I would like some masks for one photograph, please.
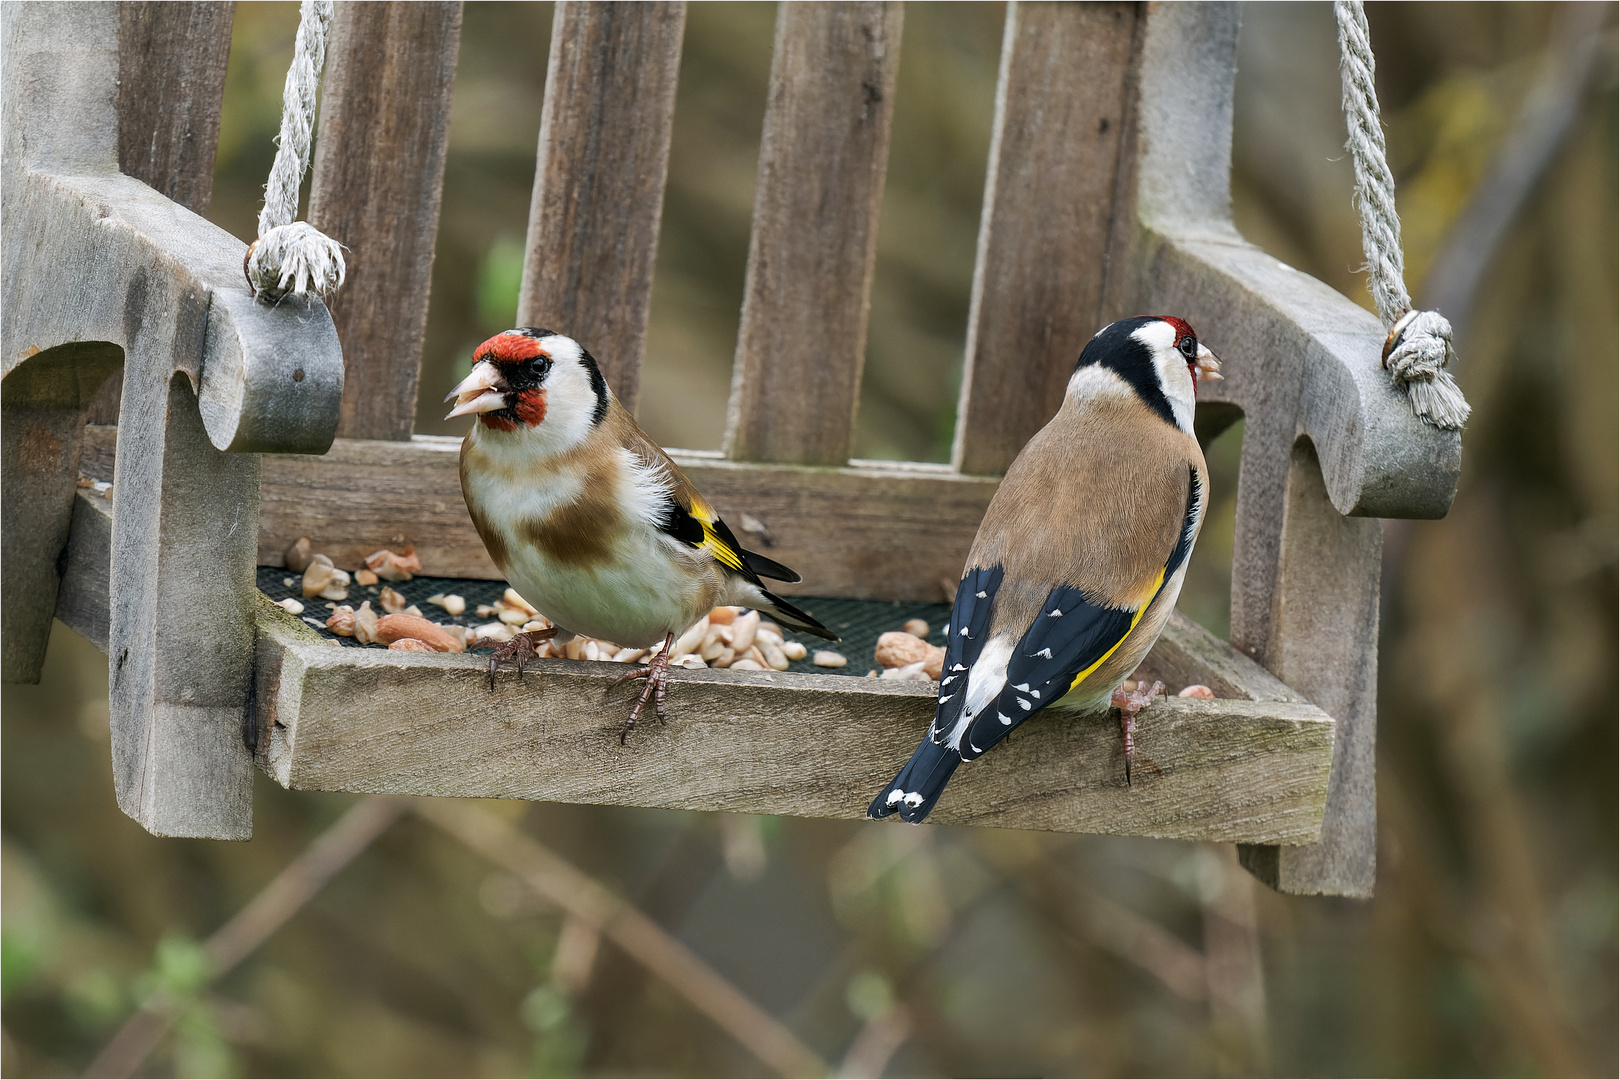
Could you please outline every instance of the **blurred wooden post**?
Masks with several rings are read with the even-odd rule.
[[[1134,3],[1021,3],[1008,3],[996,110],[974,276],[953,460],[959,471],[976,475],[1001,475],[1031,437],[1056,413],[1077,357],[1093,333],[1114,316],[1100,312],[1110,223],[1115,211],[1119,159],[1138,25]]]
[[[627,409],[635,411],[666,176],[685,12],[684,2],[588,2],[559,0],[555,9],[517,324],[542,326],[575,338],[597,359],[612,389]]]
[[[347,282],[331,303],[347,371],[340,435],[355,439],[409,440],[413,431],[449,129],[449,117],[461,19],[460,2],[390,2],[338,3],[326,60],[308,217],[312,224],[347,247]]]
[[[120,3],[118,109],[119,122],[118,145],[119,169],[195,213],[205,213],[210,200],[234,10],[233,2],[126,2]],[[117,424],[122,380],[108,379],[90,404],[89,423]]]
[[[901,36],[902,6],[897,2],[781,4],[760,155],[750,251],[725,440],[727,455],[736,460],[838,466],[849,460],[862,371]]]

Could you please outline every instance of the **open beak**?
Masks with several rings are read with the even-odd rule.
[[[1206,347],[1200,344],[1195,362],[1199,381],[1224,381],[1224,377],[1220,373],[1221,364],[1217,357]]]
[[[506,407],[505,386],[498,369],[489,361],[482,361],[475,365],[471,373],[446,396],[445,401],[455,400],[455,407],[446,415],[445,420],[463,415],[495,411]]]

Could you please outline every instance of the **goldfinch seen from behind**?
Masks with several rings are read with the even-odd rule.
[[[815,618],[765,589],[762,577],[796,583],[800,577],[785,566],[745,549],[672,460],[642,430],[614,396],[592,356],[573,339],[541,328],[519,328],[497,335],[476,348],[472,373],[449,394],[457,403],[448,416],[474,415],[478,418],[461,446],[460,479],[469,514],[491,557],[514,588],[567,635],[581,634],[637,648],[665,643],[643,671],[649,682],[630,713],[627,732],[650,696],[662,717],[665,673],[672,639],[717,605],[740,605],[764,610],[788,628],[834,638]]]
[[[958,764],[976,759],[1032,715],[1060,701],[1063,708],[1093,713],[1115,703],[1123,706],[1127,782],[1130,777],[1134,712],[1145,702],[1116,695],[1116,690],[1149,652],[1176,602],[1207,504],[1207,470],[1192,429],[1197,379],[1219,379],[1219,363],[1184,320],[1172,317],[1137,317],[1111,323],[1090,339],[1079,360],[1058,413],[1021,451],[994,495],[969,554],[948,625],[948,642],[935,721],[917,751],[868,809],[869,816],[919,822],[929,815]]]

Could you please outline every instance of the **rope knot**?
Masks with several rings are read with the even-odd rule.
[[[305,222],[298,221],[269,229],[250,245],[244,259],[244,272],[255,294],[273,303],[289,292],[301,296],[312,292],[322,297],[328,296],[343,284],[347,273],[341,245]]]
[[[1445,368],[1454,355],[1449,321],[1437,312],[1411,310],[1403,314],[1394,324],[1383,347],[1382,362],[1396,387],[1406,391],[1415,416],[1444,430],[1461,430],[1472,412],[1453,377]]]

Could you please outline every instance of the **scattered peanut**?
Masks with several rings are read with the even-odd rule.
[[[304,605],[298,600],[291,598],[287,598],[277,602],[279,606],[294,615],[301,615],[305,609]]]
[[[808,652],[807,648],[803,643],[796,641],[784,641],[782,647],[783,654],[790,662],[804,659]]]
[[[678,637],[673,646],[671,652],[671,657],[678,657],[692,652],[701,646],[705,635],[709,627],[709,617],[705,616],[685,631]]]
[[[334,635],[350,637],[355,635],[355,611],[350,605],[343,605],[336,609],[326,622],[327,627]]]
[[[466,601],[462,596],[455,594],[437,594],[428,598],[426,602],[442,607],[450,616],[460,616],[466,611]]]
[[[763,670],[764,666],[747,657],[743,657],[732,662],[729,666],[729,670]]]
[[[403,612],[406,606],[405,596],[390,586],[384,586],[379,597],[379,604],[386,613],[393,614]]]
[[[917,662],[897,667],[885,669],[879,677],[883,679],[907,681],[928,681],[929,677],[923,669],[925,661],[917,661]]]
[[[1125,679],[1120,686],[1120,690],[1127,693],[1134,692],[1138,686],[1138,681],[1134,679]]]
[[[761,618],[757,611],[748,611],[736,618],[732,625],[730,646],[739,654],[744,653],[752,646],[760,624]]]
[[[417,605],[412,604],[405,608],[404,613],[421,618],[425,618],[425,615]]]
[[[1216,696],[1210,687],[1200,684],[1195,684],[1184,687],[1177,696],[1184,698],[1196,698],[1211,699]]]
[[[336,568],[324,553],[312,556],[303,574],[301,590],[304,597],[320,596],[328,600],[341,601],[347,597],[346,587],[350,582],[350,576],[346,571]]]
[[[708,618],[711,625],[729,625],[734,622],[741,610],[740,608],[727,606],[714,608],[709,614]]]
[[[877,669],[870,669],[865,678],[881,678],[881,672]]]
[[[388,549],[380,549],[367,556],[364,562],[366,567],[381,579],[396,582],[411,580],[413,575],[422,572],[422,566],[415,553],[414,545],[409,545],[397,553]]]
[[[291,545],[287,548],[284,554],[284,561],[287,568],[295,573],[303,573],[309,564],[312,556],[312,544],[308,537],[300,537]]]
[[[782,671],[788,669],[790,663],[785,655],[779,640],[763,634],[756,636],[755,647],[762,655],[767,666],[774,670]]]
[[[884,668],[898,668],[923,661],[927,657],[929,650],[928,644],[920,638],[908,632],[891,632],[883,633],[878,639],[874,653],[877,663]]]
[[[355,572],[354,579],[355,583],[361,586],[373,586],[378,584],[379,580],[377,574],[368,569],[363,568]]]
[[[532,618],[540,613],[513,589],[508,586],[503,595],[502,602],[509,606],[527,611]]]
[[[812,661],[815,666],[831,668],[841,668],[847,665],[847,658],[842,654],[829,650],[819,650],[814,653]]]
[[[515,637],[516,631],[511,626],[498,622],[494,622],[481,625],[473,629],[474,641],[481,641],[491,640],[504,643]]]
[[[439,652],[463,652],[464,647],[459,637],[449,633],[446,629],[418,616],[397,613],[387,615],[377,621],[374,635],[377,640],[390,644],[402,638],[416,638]]]
[[[706,667],[701,658],[694,654],[689,653],[681,656],[676,656],[671,659],[670,666],[688,669],[697,669]]]
[[[354,612],[353,624],[354,628],[354,636],[361,644],[368,645],[377,641],[377,628],[379,620],[377,614],[372,610],[369,600],[362,603],[361,607]]]
[[[930,633],[930,629],[929,625],[926,621],[919,618],[915,618],[905,622],[903,629],[907,632],[919,638],[926,639]]]
[[[426,652],[443,651],[435,649],[430,645],[418,639],[406,637],[394,640],[387,646],[391,650]]]

